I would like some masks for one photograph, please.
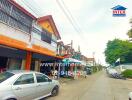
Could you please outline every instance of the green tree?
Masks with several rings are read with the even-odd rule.
[[[132,23],[132,17],[130,20],[130,23]]]
[[[130,37],[128,38],[132,38],[132,27],[127,33],[127,35]],[[132,24],[132,17],[130,20],[130,24]]]
[[[128,38],[132,38],[132,29],[130,29],[127,33],[127,35],[130,37]]]
[[[118,58],[122,59],[121,60],[121,63],[131,63],[132,61],[132,43],[128,41],[124,41],[117,39],[112,40],[114,41],[108,41],[107,46],[107,48],[105,50],[106,62],[110,64],[111,64],[115,63]]]

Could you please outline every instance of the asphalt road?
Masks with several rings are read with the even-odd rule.
[[[110,78],[106,75],[105,71],[102,71],[95,74],[88,76],[87,79],[83,78],[81,78],[78,80],[70,81],[66,83],[61,84],[60,92],[58,96],[54,97],[49,97],[45,99],[48,100],[128,100],[128,94],[131,90],[132,92],[132,80],[123,80]]]

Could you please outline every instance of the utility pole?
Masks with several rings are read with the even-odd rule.
[[[95,66],[95,52],[93,52],[93,66]]]

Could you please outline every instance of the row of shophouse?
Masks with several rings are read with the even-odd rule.
[[[31,70],[40,71],[41,69],[40,63],[45,62],[55,62],[63,60],[65,58],[72,58],[78,60],[84,61],[84,63],[89,63],[94,62],[94,58],[88,58],[81,54],[80,50],[76,51],[72,48],[72,42],[71,45],[64,45],[63,41],[57,42],[57,40],[61,40],[61,37],[59,32],[51,15],[49,15],[43,16],[38,18],[36,17],[21,6],[14,1],[12,0],[0,0],[0,70],[7,69],[14,69]]]

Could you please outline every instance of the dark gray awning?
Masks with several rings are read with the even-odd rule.
[[[51,61],[60,60],[58,58],[51,56],[41,54],[37,53],[33,53],[32,57],[35,59],[39,59],[43,61]]]
[[[5,57],[17,58],[24,59],[26,58],[26,51],[21,50],[9,47],[0,45],[0,56]]]

